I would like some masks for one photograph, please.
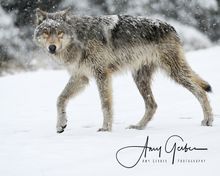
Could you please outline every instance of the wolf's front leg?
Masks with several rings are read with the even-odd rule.
[[[64,130],[67,124],[66,112],[66,108],[68,100],[79,93],[81,91],[82,91],[85,86],[86,85],[87,85],[89,81],[87,77],[85,76],[74,75],[73,77],[72,75],[64,89],[58,98],[57,103],[57,124],[56,129],[57,127],[57,133],[62,133]]]
[[[104,119],[102,128],[101,128],[97,131],[111,131],[112,127],[112,114],[113,116],[112,109],[112,91],[111,78],[110,74],[106,73],[98,73],[96,76],[96,80],[99,92],[100,95],[102,108]]]

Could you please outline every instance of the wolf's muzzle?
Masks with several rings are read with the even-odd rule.
[[[53,54],[56,52],[56,46],[54,45],[50,45],[48,48],[50,53]]]

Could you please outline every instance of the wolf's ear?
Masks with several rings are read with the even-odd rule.
[[[45,20],[47,16],[47,12],[43,11],[38,8],[36,10],[36,24],[39,25],[41,23],[43,23],[41,22]]]
[[[59,12],[63,19],[66,20],[69,12],[70,12],[71,8],[70,7],[66,9]]]

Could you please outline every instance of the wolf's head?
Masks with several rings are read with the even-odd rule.
[[[69,30],[70,26],[67,21],[68,21],[68,14],[69,9],[62,11],[54,13],[48,13],[37,8],[36,13],[36,20],[37,26],[34,33],[34,41],[41,47],[46,49],[49,53],[54,54],[58,53],[67,47],[70,43],[72,34],[71,35],[71,30]]]

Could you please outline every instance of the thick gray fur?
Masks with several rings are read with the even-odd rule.
[[[145,102],[146,111],[140,122],[135,125],[132,125],[128,128],[139,129],[144,129],[153,116],[157,108],[151,89],[151,82],[154,72],[159,68],[165,71],[169,77],[186,88],[195,95],[202,107],[204,115],[202,125],[211,127],[213,119],[212,111],[205,91],[211,91],[210,85],[202,79],[191,69],[186,60],[180,40],[174,28],[168,24],[159,20],[154,20],[143,17],[136,17],[124,15],[118,15],[94,17],[71,15],[68,11],[64,11],[53,13],[48,13],[37,9],[37,26],[35,30],[34,37],[35,42],[47,51],[51,52],[49,46],[54,45],[56,49],[51,56],[57,61],[64,65],[70,74],[70,79],[57,101],[57,109],[58,113],[57,124],[57,132],[63,132],[67,124],[66,113],[66,106],[69,99],[77,95],[88,83],[90,77],[95,77],[100,95],[104,119],[103,125],[98,131],[111,131],[113,119],[111,78],[113,74],[126,70],[130,70],[137,87]]]

